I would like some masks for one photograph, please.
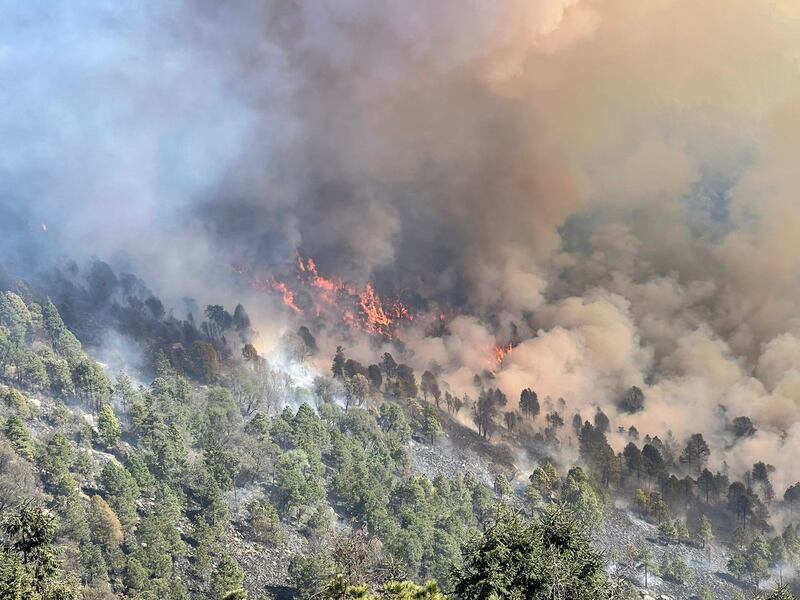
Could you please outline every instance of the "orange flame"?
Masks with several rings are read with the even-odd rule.
[[[284,304],[298,314],[302,314],[303,311],[296,304],[294,294],[283,282],[278,281],[273,278],[271,284],[274,290],[280,293]]]
[[[395,320],[406,320],[413,321],[414,317],[409,308],[406,306],[398,299],[393,302],[390,307],[391,313]]]
[[[338,279],[321,276],[315,262],[312,258],[297,257],[297,283],[291,283],[277,280],[273,277],[269,280],[260,280],[248,275],[243,268],[233,266],[234,271],[247,277],[250,284],[261,291],[279,293],[284,304],[297,314],[305,312],[296,304],[296,290],[301,287],[309,292],[317,316],[327,315],[333,318],[337,318],[352,328],[388,338],[394,337],[398,322],[413,320],[413,313],[398,299],[386,304],[380,297],[369,282],[361,289]]]
[[[511,343],[504,345],[495,347],[494,351],[496,363],[501,366],[506,357],[513,351],[513,347]]]
[[[299,272],[307,274],[306,278],[310,285],[329,294],[334,294],[337,290],[344,289],[348,289],[343,282],[332,279],[328,279],[323,277],[319,274],[314,260],[310,258],[304,263],[302,257],[298,257]],[[326,299],[333,301],[332,297]],[[352,293],[353,290],[348,290]]]
[[[359,296],[359,305],[365,317],[365,328],[371,333],[391,337],[392,333],[391,329],[393,322],[386,312],[380,299],[374,290],[371,284],[367,284],[365,289]]]
[[[299,314],[303,313],[302,309],[295,303],[295,295],[285,283],[278,281],[273,277],[268,280],[260,279],[249,274],[244,267],[237,265],[232,265],[231,268],[234,272],[246,278],[249,284],[256,289],[265,292],[278,292],[281,296],[283,303],[295,312]]]

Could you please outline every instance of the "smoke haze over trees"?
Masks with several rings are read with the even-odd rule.
[[[8,280],[73,259],[97,256],[118,269],[145,277],[165,303],[147,305],[186,318],[185,296],[199,298],[202,304],[245,301],[258,321],[262,345],[273,345],[290,315],[250,285],[231,265],[268,279],[293,272],[298,257],[314,257],[322,274],[360,285],[372,280],[383,297],[402,296],[418,311],[446,311],[447,323],[435,339],[421,319],[403,335],[410,362],[422,371],[435,359],[461,393],[477,371],[496,370],[486,357],[498,343],[515,345],[497,375],[497,385],[510,397],[531,384],[542,396],[563,397],[574,409],[594,403],[634,413],[628,421],[639,428],[690,433],[689,422],[702,422],[715,448],[727,445],[728,419],[745,416],[762,426],[733,455],[767,451],[781,472],[782,429],[794,440],[798,405],[794,383],[800,363],[794,230],[800,214],[792,195],[793,140],[797,132],[794,65],[786,54],[798,32],[794,3],[712,2],[697,6],[549,0],[540,3],[448,2],[431,5],[286,2],[238,7],[164,2],[147,10],[112,4],[74,3],[5,5],[0,33],[3,100],[0,204],[4,269]],[[619,402],[633,385],[649,399],[641,411]],[[112,289],[98,270],[92,298],[100,302]],[[325,349],[342,341],[317,333]],[[720,13],[737,15],[719,24]]]
[[[0,291],[13,290],[0,304],[8,348],[8,385],[78,399],[98,414],[105,448],[124,442],[126,431],[111,408],[108,376],[89,356],[144,381],[160,380],[159,394],[184,399],[160,377],[167,363],[198,385],[225,387],[244,420],[286,401],[291,376],[255,369],[260,357],[309,366],[299,387],[315,397],[344,400],[346,412],[367,408],[373,395],[422,401],[407,408],[428,444],[441,438],[444,413],[489,442],[537,430],[537,444],[573,436],[555,452],[562,461],[584,460],[602,488],[614,488],[626,475],[644,483],[639,512],[659,521],[665,499],[651,497],[660,478],[690,477],[708,501],[726,501],[743,528],[777,497],[793,514],[800,471],[800,271],[795,166],[800,127],[796,42],[800,37],[800,9],[794,1],[711,0],[703,2],[604,0],[373,2],[366,0],[125,4],[124,2],[0,2]],[[311,466],[293,454],[281,463],[289,507]],[[34,457],[21,414],[3,424],[19,456]],[[747,540],[733,565],[761,566],[758,540]],[[388,404],[380,414],[385,433],[409,427]],[[205,446],[223,488],[226,456]],[[41,323],[49,333],[35,349],[26,335]],[[228,396],[210,397],[216,415],[228,415]],[[254,516],[267,533],[275,520],[268,507]]]

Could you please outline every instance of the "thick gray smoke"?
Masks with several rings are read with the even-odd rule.
[[[614,400],[631,384],[646,389],[647,410],[621,421],[655,433],[715,432],[717,448],[728,444],[719,405],[731,416],[749,415],[759,423],[759,434],[727,454],[735,470],[762,458],[776,465],[784,481],[800,477],[784,449],[794,443],[800,412],[800,324],[798,310],[800,204],[795,199],[794,149],[800,136],[798,57],[800,10],[794,1],[713,0],[708,2],[594,0],[387,2],[290,0],[234,3],[0,2],[0,244],[6,269],[33,268],[60,256],[98,256],[136,271],[167,299],[240,297],[231,263],[267,274],[287,268],[299,254],[316,258],[322,272],[358,282],[371,280],[388,293],[408,291],[458,310],[445,337],[428,338],[421,327],[406,332],[407,359],[422,369],[436,359],[453,388],[467,388],[474,373],[487,368],[496,342],[510,339],[512,321],[522,339],[496,376],[510,397],[529,386],[587,414],[598,404],[613,413]],[[362,341],[351,353],[375,352]]]

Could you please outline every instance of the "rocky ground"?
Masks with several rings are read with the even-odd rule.
[[[734,599],[740,588],[731,582],[725,571],[726,555],[717,547],[712,548],[710,565],[707,553],[702,549],[681,544],[672,544],[667,546],[659,542],[657,528],[653,525],[635,517],[622,508],[612,508],[607,515],[604,531],[596,536],[595,543],[610,557],[611,569],[638,586],[644,588],[644,573],[626,560],[627,548],[632,547],[640,550],[647,545],[652,551],[655,563],[660,564],[663,555],[667,553],[672,557],[680,556],[688,565],[691,570],[691,576],[685,584],[674,583],[649,574],[647,592],[655,598],[665,595],[676,600],[688,600],[696,598],[702,589],[707,590],[715,600]]]
[[[269,546],[245,539],[239,531],[232,530],[226,540],[226,550],[236,558],[245,574],[245,586],[251,598],[272,598],[276,600],[288,600],[293,597],[292,590],[286,584],[288,573],[288,568],[291,557],[300,552],[304,542],[296,532],[289,531],[283,544],[279,546]]]
[[[489,464],[478,454],[474,450],[457,446],[445,440],[433,446],[419,443],[412,441],[409,446],[409,452],[412,465],[415,471],[431,479],[439,475],[451,478],[460,473],[472,473],[478,480],[491,487],[493,483],[494,476]]]
[[[710,564],[705,550],[682,544],[663,545],[658,539],[657,528],[633,515],[622,506],[609,509],[604,530],[595,536],[595,544],[609,556],[610,571],[636,585],[643,600],[695,600],[703,588],[716,600],[734,599],[741,590],[726,573],[725,565],[727,558],[723,550],[717,547],[712,548]],[[503,444],[488,444],[468,428],[454,422],[444,423],[448,435],[432,445],[414,439],[407,444],[413,470],[430,478],[440,475],[451,477],[469,472],[488,486],[492,485],[495,475],[501,472],[524,483],[523,469],[516,454]],[[286,541],[281,545],[272,547],[248,540],[237,530],[232,528],[226,540],[226,548],[236,557],[246,574],[246,587],[253,598],[270,597],[280,600],[292,598],[291,589],[286,586],[289,562],[292,556],[304,550],[305,540],[292,526],[285,524]],[[665,553],[682,557],[691,570],[690,579],[683,584],[667,581],[650,574],[647,589],[644,589],[644,573],[626,560],[628,547],[640,548],[650,547],[657,565]],[[240,512],[249,491],[241,489],[237,507],[232,505],[233,512]]]

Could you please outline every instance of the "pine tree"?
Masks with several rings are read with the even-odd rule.
[[[241,569],[237,563],[233,558],[226,554],[221,559],[211,576],[210,591],[211,598],[215,599],[236,598],[247,598],[243,593],[242,587],[244,579],[244,575]],[[230,596],[232,593],[237,595]]]
[[[567,597],[576,600],[595,600],[609,597],[611,589],[602,555],[591,548],[588,535],[574,516],[564,508],[550,506],[538,520],[529,522],[503,508],[499,509],[496,521],[479,536],[469,541],[463,548],[463,567],[456,570],[455,596],[462,599],[491,598],[525,598],[531,600],[544,600],[555,597]]]
[[[32,460],[34,455],[33,447],[28,430],[23,421],[16,415],[12,415],[6,420],[5,433],[15,451],[22,457]]]
[[[123,540],[123,531],[119,519],[107,502],[97,495],[91,497],[88,515],[88,522],[95,542],[106,550],[120,546]]]
[[[0,525],[5,538],[5,547],[0,552],[0,598],[15,598],[26,599],[42,597],[63,600],[76,600],[80,597],[78,584],[73,578],[61,576],[53,540],[56,529],[56,518],[40,506],[26,500],[14,510],[7,513]]]
[[[119,442],[121,434],[121,427],[115,416],[113,409],[109,403],[104,403],[101,408],[98,417],[98,429],[101,439],[107,447],[114,447]]]

